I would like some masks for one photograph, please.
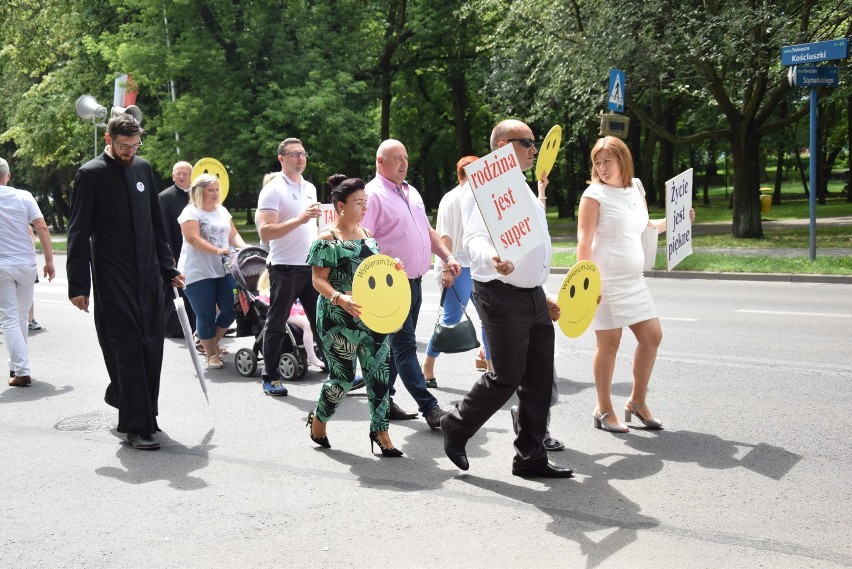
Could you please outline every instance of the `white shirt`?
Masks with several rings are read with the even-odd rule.
[[[29,192],[8,186],[0,186],[0,266],[36,266],[36,252],[30,225],[35,220],[43,217],[35,200]]]
[[[198,221],[200,237],[220,249],[227,249],[229,245],[229,239],[231,227],[231,216],[227,209],[220,205],[213,212],[207,212],[189,203],[177,219],[179,224],[189,221]],[[225,272],[221,256],[202,251],[192,246],[184,239],[178,264],[178,270],[185,275],[185,280],[187,285],[204,279],[225,277]]]
[[[493,257],[497,256],[497,251],[494,246],[472,192],[467,184],[463,188],[461,199],[461,211],[464,222],[462,243],[470,258],[471,276],[474,281],[485,282],[496,280],[521,288],[534,288],[544,284],[549,274],[552,251],[552,245],[549,237],[544,242],[514,263],[514,270],[508,275],[500,275],[494,267]],[[543,227],[547,232],[547,222],[544,208],[536,198],[538,205],[536,212]]]
[[[271,181],[261,190],[258,201],[258,210],[273,211],[277,213],[276,223],[281,223],[298,216],[309,206],[317,201],[317,192],[315,186],[303,178],[298,183],[291,180],[282,172]],[[316,219],[312,219],[298,226],[287,234],[270,242],[270,251],[267,264],[276,265],[307,265],[307,256],[312,242],[318,237],[318,227]]]
[[[452,243],[451,253],[463,267],[470,267],[470,258],[462,244],[463,233],[464,227],[461,208],[462,186],[457,186],[444,195],[439,204],[435,229],[440,237],[446,236],[450,238]]]

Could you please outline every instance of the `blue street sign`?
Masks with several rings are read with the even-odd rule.
[[[625,112],[624,100],[625,72],[611,68],[609,76],[609,86],[608,109],[615,112]]]
[[[838,81],[838,66],[791,66],[788,72],[788,79],[791,86],[796,87],[815,87],[824,86],[829,87],[837,85]]]
[[[781,60],[781,64],[785,66],[813,63],[824,61],[846,59],[849,55],[849,40],[846,38],[838,39],[820,42],[782,47]]]

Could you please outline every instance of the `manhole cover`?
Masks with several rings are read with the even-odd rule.
[[[82,432],[105,431],[113,430],[117,427],[118,417],[117,411],[97,411],[79,415],[65,419],[57,423],[54,428],[61,431],[78,431]]]

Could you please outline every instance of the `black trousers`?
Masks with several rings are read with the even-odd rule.
[[[262,375],[263,380],[268,382],[279,378],[278,366],[282,351],[286,324],[294,301],[298,298],[304,307],[316,343],[321,347],[321,340],[316,327],[316,309],[318,294],[312,284],[312,270],[311,266],[291,265],[272,265],[268,267],[271,287],[270,296],[270,304],[265,324],[262,351],[264,359]]]
[[[484,373],[456,408],[449,412],[444,427],[448,434],[454,438],[465,441],[472,437],[492,415],[502,408],[516,391],[519,399],[519,433],[515,439],[516,461],[536,463],[547,461],[547,453],[543,445],[545,435],[554,374],[554,329],[550,318],[543,288],[522,289],[497,281],[485,283],[474,281],[474,300],[490,346],[494,373]]]

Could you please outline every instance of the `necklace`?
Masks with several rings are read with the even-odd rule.
[[[355,225],[354,229],[352,228],[346,228],[338,224],[336,228],[340,234],[340,238],[343,240],[358,240],[362,239],[363,230],[361,229],[360,225]]]

